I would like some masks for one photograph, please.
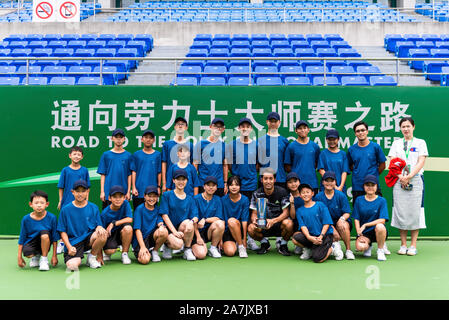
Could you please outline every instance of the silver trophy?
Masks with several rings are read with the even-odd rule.
[[[256,221],[258,228],[265,229],[266,229],[266,225],[267,223],[266,219],[267,199],[265,198],[257,198],[257,221]]]

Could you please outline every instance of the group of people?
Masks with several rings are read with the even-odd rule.
[[[21,268],[26,265],[24,257],[31,258],[29,265],[45,271],[58,263],[57,252],[60,247],[64,252],[64,261],[68,269],[77,271],[87,251],[87,266],[99,269],[121,246],[121,260],[123,264],[131,264],[128,252],[131,247],[137,261],[142,264],[161,261],[160,250],[164,259],[171,259],[174,250],[183,252],[183,259],[190,260],[203,259],[208,255],[215,258],[238,255],[242,258],[248,257],[247,248],[263,255],[271,249],[269,237],[276,237],[277,252],[285,256],[291,256],[287,242],[292,241],[301,259],[323,262],[332,255],[336,260],[355,259],[351,246],[350,233],[354,226],[357,236],[355,248],[366,256],[371,256],[372,243],[377,242],[377,260],[386,260],[385,255],[390,253],[386,245],[388,233],[385,225],[389,218],[387,204],[379,187],[379,176],[386,167],[386,158],[380,146],[368,138],[368,124],[362,121],[355,123],[353,130],[358,141],[345,152],[339,149],[340,134],[333,128],[326,132],[326,149],[322,150],[309,137],[310,128],[306,121],[300,120],[296,124],[297,139],[291,142],[279,134],[280,114],[271,111],[267,117],[267,134],[255,140],[250,138],[253,128],[250,118],[242,118],[238,124],[239,137],[227,144],[221,140],[226,125],[222,118],[215,118],[210,125],[210,135],[194,145],[184,137],[189,123],[181,116],[174,121],[174,139],[164,142],[162,152],[153,149],[155,134],[151,129],[142,133],[143,149],[132,154],[124,149],[125,132],[119,128],[112,132],[113,149],[103,153],[97,171],[100,176],[100,198],[102,202],[102,213],[89,199],[90,182],[88,170],[80,164],[83,157],[83,149],[74,146],[69,153],[71,164],[62,170],[58,185],[59,191],[58,218],[46,210],[49,204],[47,194],[40,190],[32,192],[29,205],[34,210],[22,219],[17,262]],[[412,118],[406,117],[399,122],[404,137],[394,141],[388,156],[392,158],[386,180],[388,186],[393,186],[393,215],[391,225],[400,229],[401,245],[398,254],[415,255],[419,229],[425,228],[423,201],[423,166],[428,155],[425,141],[412,136],[415,126]],[[348,174],[352,174],[352,210],[347,196],[346,183]],[[265,198],[266,208],[261,215],[259,204],[261,198]],[[407,232],[411,230],[411,246],[407,247]],[[52,244],[53,254],[49,263],[48,256]],[[345,244],[345,252],[341,249],[340,240]],[[261,217],[266,221],[263,225],[258,224]]]

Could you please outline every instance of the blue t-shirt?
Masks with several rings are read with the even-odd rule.
[[[225,158],[225,142],[219,141],[212,143],[207,140],[202,140],[195,145],[193,160],[198,164],[199,181],[202,187],[204,184],[204,179],[208,176],[213,176],[217,178],[218,188],[224,188],[223,167],[223,162]]]
[[[99,165],[97,171],[98,174],[107,176],[105,178],[104,190],[106,198],[109,196],[109,191],[111,187],[115,185],[119,185],[123,187],[127,192],[128,188],[128,178],[131,174],[131,153],[127,151],[120,153],[116,153],[110,150],[103,153],[101,157]]]
[[[324,225],[332,225],[333,222],[328,209],[322,202],[316,202],[311,208],[307,208],[303,206],[298,209],[296,213],[296,217],[298,221],[299,227],[299,232],[301,229],[301,227],[307,227],[309,234],[313,236],[319,236],[321,233]],[[329,226],[326,234],[333,234],[333,229]]]
[[[239,138],[229,143],[226,147],[226,158],[231,167],[232,174],[238,176],[241,180],[241,191],[255,191],[257,188],[257,171],[256,167],[257,161],[257,141],[252,141],[247,144],[241,142]]]
[[[348,160],[349,166],[353,165],[352,176],[352,189],[355,191],[363,191],[363,182],[364,178],[368,175],[373,175],[379,178],[378,168],[380,164],[385,162],[386,158],[380,146],[377,143],[369,141],[371,142],[365,147],[361,147],[357,144],[352,145],[348,150]]]
[[[215,217],[219,218],[220,220],[224,220],[223,213],[223,209],[221,199],[219,196],[214,195],[210,201],[205,200],[202,195],[203,194],[199,194],[194,197],[198,208],[198,220],[205,219]],[[204,228],[207,228],[211,223],[205,223]]]
[[[60,236],[57,230],[57,220],[56,216],[51,213],[47,211],[45,217],[40,220],[36,220],[31,217],[31,213],[23,217],[21,223],[21,229],[18,244],[22,245],[26,244],[39,235],[41,231],[45,230],[50,232],[50,242],[54,242],[59,240]]]
[[[167,164],[166,169],[168,173],[168,171],[171,165],[176,164],[179,160],[177,153],[178,152],[177,147],[182,145],[186,145],[189,147],[190,155],[190,162],[193,162],[193,144],[191,141],[183,143],[180,144],[173,140],[168,140],[163,143],[162,150],[161,161],[166,163]]]
[[[131,170],[136,172],[136,186],[138,193],[138,198],[144,198],[144,193],[147,186],[151,185],[158,186],[158,174],[161,173],[161,152],[154,150],[154,152],[150,154],[145,153],[143,150],[139,150],[132,155]]]
[[[90,188],[90,181],[88,169],[82,166],[79,169],[75,170],[67,166],[62,169],[59,180],[58,185],[58,189],[64,189],[63,194],[61,201],[61,208],[75,199],[71,191],[73,187],[74,182],[79,180],[83,180],[87,182],[87,183]]]
[[[177,229],[181,223],[185,220],[189,219],[198,218],[198,209],[195,201],[193,197],[187,194],[185,199],[181,199],[177,197],[174,191],[168,191],[163,193],[159,210],[159,215],[167,215],[175,228]]]
[[[221,198],[222,203],[223,207],[223,215],[225,219],[226,229],[228,229],[228,221],[230,218],[234,218],[240,221],[240,222],[244,222],[249,220],[249,204],[250,206],[249,200],[246,196],[242,195],[239,201],[233,202],[229,197],[229,193]]]
[[[294,197],[294,201],[295,213],[297,209],[303,206],[304,206],[304,201],[299,195],[298,197]]]
[[[351,210],[348,199],[344,193],[338,190],[334,190],[334,196],[329,200],[325,195],[324,191],[319,193],[314,197],[315,201],[319,201],[326,205],[330,213],[332,219],[335,224],[341,216],[346,213],[351,213]]]
[[[356,200],[353,211],[352,218],[360,221],[360,226],[366,223],[374,221],[378,219],[385,219],[386,222],[389,221],[389,217],[387,203],[386,199],[380,196],[379,196],[373,201],[366,201],[365,196],[361,196],[356,198]],[[365,229],[362,233],[367,233],[375,228],[375,226],[372,226]]]
[[[157,227],[163,220],[159,212],[159,207],[155,206],[153,210],[150,210],[146,208],[145,204],[140,204],[134,212],[133,227],[134,230],[140,230],[144,239],[154,231]],[[133,249],[138,245],[137,239],[134,232],[132,243]]]
[[[313,188],[318,188],[318,184],[316,174],[316,166],[320,153],[320,149],[318,145],[311,140],[306,144],[302,144],[295,140],[291,143],[288,146],[285,153],[284,163],[290,165],[291,165],[291,170],[299,176],[301,183],[308,184]]]
[[[111,209],[111,205],[109,205],[102,211],[101,216],[102,224],[104,228],[107,228],[110,223],[115,220],[116,221],[121,220],[128,217],[129,218],[133,218],[131,206],[127,200],[125,200],[119,209],[120,210],[114,211]],[[120,227],[121,226],[116,226],[112,228],[111,232],[115,231],[116,229]]]
[[[73,246],[85,239],[91,234],[93,233],[98,226],[102,226],[102,222],[99,209],[95,204],[88,202],[87,205],[82,208],[78,208],[72,202],[62,208],[59,216],[57,230],[59,232],[63,232],[67,233],[71,245]]]
[[[347,156],[345,152],[341,150],[336,153],[334,153],[327,149],[325,149],[320,153],[317,168],[317,170],[323,169],[326,171],[333,171],[336,175],[336,184],[338,187],[341,183],[341,177],[343,172],[350,173],[350,171]],[[321,181],[321,190],[325,190],[324,189],[323,185]],[[345,185],[343,190],[347,190]]]
[[[188,180],[184,190],[184,192],[193,197],[194,195],[194,189],[195,187],[199,187],[201,186],[196,169],[193,165],[189,163],[186,168],[183,169],[187,172],[188,178]],[[175,185],[173,181],[173,175],[176,170],[180,169],[180,168],[177,164],[173,164],[167,172],[166,178],[167,180],[167,189],[173,190],[175,189]]]
[[[258,160],[262,168],[269,167],[273,169],[276,173],[276,182],[280,182],[282,183],[286,182],[286,174],[284,166],[284,159],[285,151],[288,145],[289,145],[289,141],[283,136],[273,137],[266,135],[258,139]]]

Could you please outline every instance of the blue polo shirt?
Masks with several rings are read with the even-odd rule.
[[[349,166],[353,165],[352,176],[352,189],[355,191],[363,191],[363,182],[364,178],[368,175],[373,175],[379,178],[378,168],[380,164],[385,162],[386,158],[381,148],[377,143],[371,141],[368,145],[364,147],[360,147],[357,143],[351,146],[348,150],[348,154],[347,154]]]
[[[166,214],[169,218],[175,228],[177,229],[181,223],[185,220],[189,219],[198,218],[198,209],[195,201],[193,197],[187,194],[185,199],[181,199],[177,197],[173,191],[168,191],[163,193],[159,209],[159,213],[161,216]]]
[[[106,197],[109,195],[109,191],[111,186],[118,185],[122,186],[127,192],[128,188],[128,178],[131,174],[131,153],[127,151],[120,153],[116,153],[110,150],[102,154],[98,168],[97,173],[101,175],[105,175],[105,179],[104,190]]]
[[[186,168],[183,169],[187,172],[188,178],[188,180],[184,190],[187,194],[193,197],[194,195],[194,189],[195,187],[199,187],[201,186],[196,169],[193,165],[189,163]],[[177,164],[173,164],[167,172],[166,178],[167,184],[167,189],[173,190],[175,189],[175,185],[173,182],[173,175],[176,170],[180,169],[181,168]]]
[[[276,173],[276,182],[280,182],[282,183],[286,182],[286,174],[284,166],[284,159],[285,151],[288,145],[289,145],[289,141],[283,136],[273,137],[266,135],[258,139],[258,160],[262,168],[269,167],[273,169]]]
[[[153,210],[150,210],[146,208],[145,204],[141,204],[143,205],[138,206],[134,212],[133,225],[133,230],[140,230],[142,233],[143,239],[147,238],[157,227],[157,225],[164,221],[159,213],[159,207],[155,206]],[[132,243],[134,249],[138,244],[137,239],[134,232]]]
[[[318,145],[310,139],[307,144],[302,144],[297,141],[296,140],[289,144],[286,150],[285,154],[284,163],[290,165],[291,165],[291,170],[299,176],[301,183],[308,184],[313,188],[318,188],[318,185],[316,173],[316,166],[320,153],[320,149]]]
[[[104,228],[107,228],[110,223],[115,220],[116,221],[121,220],[128,217],[129,218],[133,218],[131,206],[127,200],[126,199],[120,207],[119,210],[115,211],[111,209],[111,205],[109,205],[102,211],[101,216],[102,224]],[[116,226],[110,231],[112,232],[121,226]]]
[[[61,208],[75,199],[71,191],[73,187],[74,182],[79,180],[83,180],[87,182],[87,183],[90,188],[90,181],[88,169],[82,166],[79,169],[75,170],[67,166],[62,169],[58,183],[58,189],[64,189],[63,194],[61,201]]]
[[[323,169],[326,171],[333,171],[336,175],[336,183],[338,187],[341,183],[341,177],[343,172],[350,173],[350,171],[347,157],[346,152],[340,150],[336,154],[327,149],[325,149],[320,153],[317,168],[317,170]],[[321,184],[321,190],[324,190],[322,183]],[[346,190],[346,186],[345,186],[343,190]]]
[[[189,147],[190,155],[190,162],[194,161],[193,160],[193,143],[190,141],[183,143],[180,144],[173,140],[168,140],[163,143],[162,149],[161,160],[162,162],[166,162],[167,166],[166,168],[168,173],[168,171],[171,166],[171,165],[176,164],[179,160],[178,156],[177,155],[177,147],[181,146],[182,145],[186,145]]]
[[[253,191],[257,189],[257,171],[256,167],[257,161],[257,142],[254,140],[247,144],[241,142],[239,138],[229,143],[226,147],[226,158],[231,167],[232,174],[238,176],[241,180],[241,191]]]
[[[296,212],[296,217],[298,221],[299,227],[299,231],[301,231],[301,227],[307,227],[310,235],[315,236],[320,236],[321,232],[324,225],[333,225],[333,222],[328,209],[322,202],[317,201],[311,208],[307,208],[303,206],[299,208]],[[333,229],[329,226],[329,228],[326,234],[333,234]]]
[[[360,196],[362,197],[357,197],[354,207],[352,218],[360,221],[360,226],[366,223],[374,221],[378,219],[385,219],[386,222],[389,221],[389,217],[387,203],[386,199],[380,196],[379,196],[373,201],[367,201],[364,196]],[[374,229],[376,227],[374,226],[366,228],[363,232],[364,234]]]
[[[72,203],[68,204],[62,208],[59,216],[57,230],[59,232],[64,232],[68,234],[69,241],[72,246],[82,241],[95,231],[98,226],[102,226],[102,222],[99,209],[95,204],[88,202],[85,207],[79,208]]]
[[[150,154],[145,153],[143,150],[139,150],[132,155],[131,170],[136,172],[136,186],[138,193],[138,198],[144,198],[144,193],[147,186],[151,185],[158,186],[158,174],[161,173],[161,152],[154,150],[154,152]]]
[[[202,140],[196,144],[194,148],[194,157],[193,155],[194,162],[198,164],[198,168],[199,180],[202,187],[204,185],[204,181],[207,176],[213,176],[217,178],[218,188],[224,188],[223,166],[223,162],[225,158],[225,150],[226,146],[224,142],[220,141],[213,143],[207,140]]]
[[[59,240],[60,236],[57,231],[57,220],[56,216],[51,213],[47,211],[45,217],[40,220],[36,220],[31,217],[31,213],[23,217],[21,223],[21,229],[19,238],[18,243],[20,245],[25,245],[37,236],[44,230],[49,231],[50,235],[50,242],[54,242]]]
[[[240,201],[234,202],[230,199],[228,194],[221,198],[222,203],[223,207],[223,213],[225,220],[226,225],[226,229],[228,229],[228,221],[230,218],[234,218],[241,222],[248,221],[249,219],[249,200],[245,195],[241,195]]]
[[[330,199],[328,199],[323,191],[319,193],[314,197],[315,201],[319,201],[323,203],[328,209],[330,213],[334,226],[338,220],[343,214],[347,213],[351,214],[351,210],[348,199],[344,193],[338,190],[334,190],[334,196]]]
[[[215,217],[219,218],[220,220],[224,220],[223,213],[223,208],[221,198],[215,195],[214,195],[210,201],[205,200],[202,195],[203,194],[199,194],[194,197],[198,208],[198,220],[205,219]],[[206,222],[204,228],[206,228],[211,224]]]

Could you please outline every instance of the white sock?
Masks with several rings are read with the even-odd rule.
[[[282,239],[281,241],[281,245],[287,245],[288,242],[286,240]]]
[[[210,251],[212,249],[217,249],[216,246],[211,245],[210,247]]]
[[[269,243],[268,238],[265,237],[259,242],[264,243],[268,243],[268,241]]]
[[[48,261],[48,257],[47,256],[43,257],[45,256],[41,256],[40,259],[42,259],[44,261]]]
[[[243,244],[238,246],[240,247],[238,248],[245,248]]]

